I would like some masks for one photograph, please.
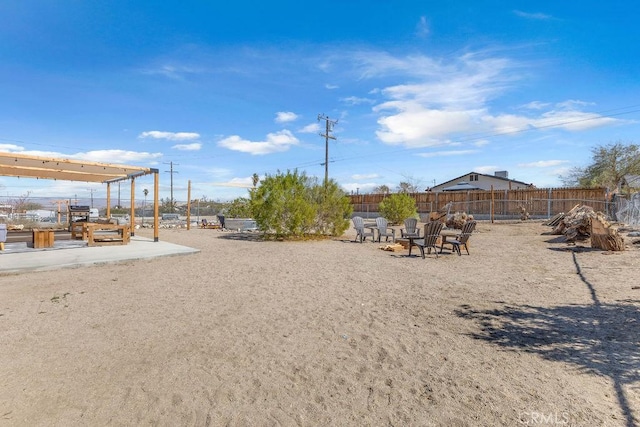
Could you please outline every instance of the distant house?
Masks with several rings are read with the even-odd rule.
[[[628,174],[623,177],[620,184],[620,189],[623,191],[635,191],[640,190],[640,175],[634,175]]]
[[[494,190],[498,190],[532,188],[534,185],[508,178],[508,171],[498,171],[491,175],[475,172],[471,172],[453,179],[437,185],[427,190],[433,192],[452,191],[491,190],[492,186]]]

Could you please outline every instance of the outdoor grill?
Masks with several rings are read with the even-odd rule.
[[[89,222],[90,214],[90,207],[82,205],[69,205],[68,210],[69,208],[69,224],[76,222]]]

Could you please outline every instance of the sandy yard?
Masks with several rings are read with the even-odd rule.
[[[353,243],[353,229],[340,239],[305,242],[261,242],[250,236],[207,229],[161,230],[160,239],[202,250],[198,254],[71,269],[0,276],[0,426],[142,425],[425,426],[571,425],[576,426],[640,426],[640,246],[627,237],[627,251],[612,253],[589,249],[588,243],[571,246],[543,232],[551,230],[538,222],[495,224],[481,221],[470,242],[471,256],[446,255],[408,258],[406,252],[380,251],[380,243]]]

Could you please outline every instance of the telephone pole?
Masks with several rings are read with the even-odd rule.
[[[97,191],[96,189],[91,188],[87,189],[90,191],[90,198],[91,202],[90,207],[93,208],[94,206],[94,204],[93,193]]]
[[[174,207],[173,186],[173,175],[179,172],[175,171],[174,171],[173,167],[174,163],[171,161],[170,163],[169,161],[170,167],[170,171],[164,171],[170,173],[170,207],[171,213],[174,213]],[[175,164],[178,165],[180,164]]]
[[[333,121],[327,116],[323,114],[318,114],[318,121],[323,120],[325,121],[325,133],[320,133],[319,135],[325,138],[325,163],[324,161],[325,171],[324,186],[326,189],[328,182],[328,165],[329,161],[328,156],[329,151],[328,146],[329,139],[336,140],[336,138],[329,133],[333,130],[334,125],[337,124],[338,120]]]

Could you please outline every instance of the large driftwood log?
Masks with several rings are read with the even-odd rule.
[[[625,246],[623,237],[619,235],[616,227],[612,227],[600,213],[596,217],[591,219],[591,247],[611,251],[624,251]]]
[[[592,207],[584,206],[577,205],[569,211],[556,226],[553,231],[553,234],[564,235],[569,243],[578,240],[585,240],[589,238],[591,233],[591,218],[597,217]]]

